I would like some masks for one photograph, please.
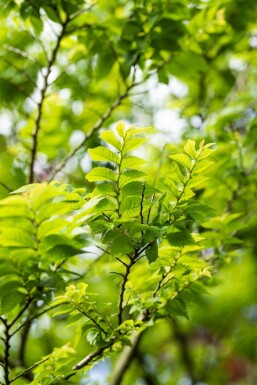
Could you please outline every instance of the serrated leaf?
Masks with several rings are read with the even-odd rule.
[[[184,150],[190,157],[195,158],[196,158],[197,154],[195,146],[195,142],[194,141],[189,139],[184,147]]]
[[[119,164],[119,156],[115,153],[106,147],[101,146],[91,149],[88,150],[92,160],[97,161],[101,161],[112,162],[116,164]]]
[[[123,152],[125,154],[130,151],[134,150],[144,144],[147,140],[148,139],[142,138],[135,138],[133,137],[125,142]]]
[[[16,194],[21,193],[28,192],[35,188],[36,186],[40,186],[43,184],[39,183],[35,183],[33,184],[28,184],[16,190],[11,192],[11,194]]]
[[[194,244],[195,242],[190,232],[185,229],[174,229],[176,230],[167,234],[167,239],[171,246],[182,247],[187,245]]]
[[[120,151],[122,150],[122,143],[117,137],[114,132],[110,131],[102,131],[99,137],[107,143],[111,145],[115,148]]]
[[[216,212],[207,205],[199,202],[194,202],[196,203],[189,204],[186,209],[186,212],[190,214],[191,217],[197,221],[203,222],[207,218],[215,213]]]
[[[111,247],[110,253],[114,256],[125,255],[130,253],[134,251],[133,247],[132,246],[129,242],[129,238],[124,236],[120,236],[119,234],[118,238],[116,238]]]
[[[197,151],[199,154],[199,158],[197,159],[201,160],[211,155],[215,150],[208,148],[213,145],[213,143],[209,143],[206,145],[201,149]]]
[[[128,196],[123,199],[120,205],[120,214],[121,212],[122,216],[129,217],[137,216],[138,215],[140,211],[141,201],[141,197],[132,196]]]
[[[158,257],[158,244],[156,239],[153,244],[149,247],[146,249],[145,254],[150,264],[156,261]]]
[[[49,249],[47,253],[50,255],[51,259],[51,260],[62,259],[66,259],[71,257],[82,253],[83,252],[79,249],[67,244],[62,244],[64,245],[56,245],[53,247]]]
[[[58,216],[70,213],[75,209],[77,208],[75,204],[69,204],[64,201],[60,201],[62,202],[53,202],[49,204],[43,205],[37,213],[36,218],[38,224],[42,224],[44,220],[48,220],[51,216],[59,215]]]
[[[1,246],[10,247],[17,247],[34,248],[36,247],[36,243],[32,237],[26,232],[21,229],[15,228],[5,228],[1,230],[0,235],[0,242]]]
[[[91,227],[92,234],[101,234],[105,232],[107,230],[112,228],[114,226],[110,223],[109,223],[102,219],[97,219],[99,220],[95,220],[89,223],[90,229]]]
[[[120,177],[119,182],[120,187],[122,187],[128,183],[138,179],[140,179],[146,175],[143,171],[135,170],[130,170],[130,169],[122,172]]]
[[[125,138],[126,132],[126,126],[124,122],[120,121],[115,127],[116,132],[118,133],[121,138]]]
[[[189,317],[186,305],[182,298],[175,298],[171,301],[168,301],[166,305],[166,307],[170,314],[172,314],[185,317],[187,319],[189,319]]]
[[[191,162],[189,157],[186,155],[181,153],[181,154],[170,155],[169,158],[171,158],[171,159],[185,167],[186,169],[191,170],[192,166],[193,166]]]
[[[128,168],[132,168],[136,169],[138,168],[140,169],[144,164],[145,166],[146,161],[138,157],[134,156],[127,156],[122,159],[120,169],[122,171]]]
[[[151,127],[140,127],[138,128],[132,127],[127,130],[127,138],[130,138],[134,136],[150,130],[151,129],[153,128]]]
[[[196,174],[200,173],[204,171],[214,164],[214,162],[208,161],[205,160],[205,161],[197,163],[196,168],[195,166],[194,173]]]
[[[103,167],[95,167],[86,175],[86,179],[90,182],[101,181],[108,180],[113,181],[117,181],[118,176],[115,173],[115,172],[107,168]]]

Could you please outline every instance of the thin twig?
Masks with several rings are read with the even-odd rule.
[[[143,186],[141,198],[140,205],[140,212],[141,224],[145,223],[144,222],[143,211],[143,205],[145,190],[145,183],[144,181]]]
[[[86,366],[91,363],[94,359],[100,357],[106,350],[112,346],[113,346],[116,341],[116,340],[114,337],[108,344],[101,347],[97,350],[89,354],[75,365],[72,369],[73,373],[71,373],[63,377],[64,380],[68,380],[70,378],[74,375],[75,375],[78,370]]]
[[[12,337],[21,330],[24,326],[43,315],[57,307],[61,305],[59,304],[55,304],[57,305],[48,306],[50,307],[46,308],[40,312],[36,314],[22,323],[20,326],[11,333],[11,337]]]
[[[90,11],[91,9],[97,5],[97,3],[94,3],[89,6],[85,8],[81,9],[72,15],[71,14],[70,19],[71,21],[78,17],[82,14]]]
[[[101,330],[104,335],[107,336],[107,333],[95,319],[88,314],[88,313],[81,309],[76,306],[73,305],[76,310],[80,312],[80,313],[84,315],[89,319],[96,325],[99,330]]]
[[[3,48],[9,51],[10,52],[14,53],[25,58],[35,65],[37,65],[40,70],[41,70],[41,68],[40,63],[33,59],[28,56],[27,53],[16,47],[11,46],[7,44],[3,44]]]
[[[36,158],[38,142],[38,135],[40,130],[42,115],[43,106],[46,94],[48,87],[48,80],[51,73],[52,67],[55,61],[60,47],[61,41],[64,36],[66,28],[68,24],[69,20],[68,15],[66,19],[62,26],[62,30],[58,37],[54,48],[51,55],[51,58],[49,59],[45,75],[43,77],[43,86],[40,93],[41,95],[40,100],[38,104],[37,115],[35,121],[35,127],[34,132],[32,136],[32,143],[31,156],[29,168],[29,183],[34,183],[34,166]]]
[[[4,188],[10,192],[14,191],[9,187],[9,186],[4,183],[0,181],[0,185]]]
[[[85,136],[84,140],[76,147],[72,150],[70,152],[54,169],[50,177],[49,181],[53,180],[53,179],[57,173],[61,171],[66,165],[69,160],[72,159],[75,154],[82,148],[83,148],[86,143],[102,126],[105,121],[111,116],[113,112],[117,107],[121,105],[122,101],[128,96],[129,91],[132,87],[132,84],[131,86],[127,88],[125,92],[118,96],[118,97],[115,101],[99,119],[95,124],[89,134]]]
[[[15,381],[19,378],[21,377],[25,377],[26,374],[35,368],[48,360],[49,360],[49,357],[46,358],[41,361],[34,364],[28,368],[26,369],[18,375],[9,381],[9,385],[10,384]]]
[[[62,170],[78,151],[85,146],[86,142],[101,128],[103,124],[112,114],[115,109],[120,106],[124,99],[126,99],[129,95],[131,90],[138,86],[142,84],[147,80],[154,74],[161,70],[164,66],[170,62],[171,58],[163,62],[158,66],[157,65],[156,71],[148,73],[142,80],[137,82],[135,81],[136,73],[136,69],[135,65],[140,55],[137,55],[135,59],[133,75],[132,76],[132,83],[126,87],[125,91],[119,95],[113,103],[107,110],[98,120],[92,128],[89,134],[85,136],[84,140],[76,147],[70,151],[62,161],[58,164],[54,168],[50,176],[49,181],[52,181],[58,172],[62,171]]]
[[[135,258],[132,258],[131,258],[130,262],[126,267],[125,273],[124,273],[122,282],[121,283],[119,296],[118,309],[118,325],[121,325],[123,321],[123,316],[122,318],[124,308],[123,305],[124,297],[126,288],[127,280],[128,282],[128,277],[130,273],[132,267],[135,263]],[[136,258],[137,254],[135,254],[135,256]]]
[[[8,66],[12,67],[18,72],[21,74],[23,74],[28,81],[31,82],[34,87],[38,86],[37,85],[35,81],[30,75],[27,71],[22,68],[19,68],[16,64],[9,60],[5,58],[2,59],[8,64]]]
[[[24,306],[13,320],[10,324],[10,328],[17,322],[22,315],[28,308],[33,301],[33,298],[29,297],[27,301]]]

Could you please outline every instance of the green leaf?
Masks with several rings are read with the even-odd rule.
[[[153,244],[149,247],[146,249],[145,254],[150,264],[156,261],[158,257],[158,244],[156,239]]]
[[[79,249],[74,247],[68,244],[64,244],[62,245],[56,245],[48,250],[47,252],[53,261],[57,259],[66,259],[76,255],[84,253]]]
[[[178,154],[174,155],[171,155],[169,156],[171,159],[185,167],[186,169],[191,170],[193,165],[192,164],[189,157],[187,155],[183,154]]]
[[[143,138],[137,138],[133,137],[125,142],[123,152],[125,154],[130,151],[134,150],[139,147],[147,141],[147,139]]]
[[[131,217],[136,216],[138,215],[140,211],[141,201],[141,197],[129,196],[123,199],[120,205],[120,213],[125,217]]]
[[[120,151],[122,150],[122,143],[117,137],[114,132],[110,131],[102,131],[100,135],[100,138],[104,140],[107,143],[111,145],[115,148]]]
[[[138,179],[141,179],[146,175],[145,172],[137,170],[132,170],[128,169],[122,172],[120,177],[119,182],[120,187],[122,187],[126,185],[128,183],[134,181]]]
[[[0,242],[1,246],[10,247],[17,247],[34,248],[36,247],[36,243],[32,237],[26,232],[21,229],[17,228],[5,228],[1,230],[0,235]]]
[[[168,233],[167,236],[168,241],[172,246],[181,247],[188,245],[194,244],[195,242],[191,234],[188,230],[184,229],[175,228],[173,231],[173,232]]]
[[[124,122],[120,121],[115,127],[116,132],[118,133],[120,137],[124,139],[126,135],[126,126]]]
[[[212,209],[207,205],[200,202],[196,202],[189,204],[186,209],[186,212],[190,214],[191,217],[197,221],[202,222],[208,218],[209,216],[213,216],[215,212],[216,211]]]
[[[115,173],[115,172],[107,168],[103,167],[95,167],[86,175],[86,179],[90,182],[101,181],[108,180],[113,181],[117,181],[118,176]]]
[[[100,146],[93,149],[89,149],[88,151],[93,161],[105,161],[109,162],[109,161],[114,163],[119,164],[119,156],[115,153],[106,147]]]
[[[112,244],[110,253],[114,256],[125,255],[134,252],[134,249],[132,245],[131,245],[128,237],[122,236],[119,235]]]
[[[128,157],[124,157],[121,162],[120,170],[123,171],[128,168],[130,168],[137,169],[137,168],[141,169],[142,166],[146,164],[146,161],[138,157],[134,156],[126,156]]]
[[[184,151],[191,157],[195,159],[197,156],[196,148],[195,147],[195,143],[194,141],[189,139],[184,147]]]

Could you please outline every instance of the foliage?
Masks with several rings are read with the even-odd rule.
[[[218,384],[222,383],[247,385],[256,383],[256,301],[255,297],[256,205],[256,4],[248,0],[215,1],[123,0],[76,1],[64,0],[12,0],[1,2],[0,147],[0,333],[1,384],[93,384],[94,373],[100,372],[99,384],[105,384],[104,363],[108,366],[109,385],[127,384],[166,385],[189,383]],[[163,122],[166,111],[172,111],[176,121]],[[183,133],[175,131],[183,123]]]

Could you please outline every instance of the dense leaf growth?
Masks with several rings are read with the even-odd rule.
[[[213,385],[222,384],[255,385],[257,376],[256,290],[257,168],[256,101],[257,3],[250,0],[175,0],[40,0],[0,0],[1,11],[0,56],[0,385],[34,385],[67,384],[134,385]]]

